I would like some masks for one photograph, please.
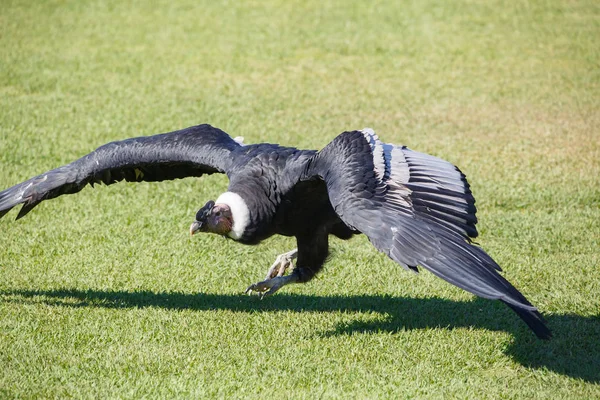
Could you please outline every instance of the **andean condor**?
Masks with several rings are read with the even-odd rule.
[[[514,287],[498,273],[501,269],[485,251],[470,242],[477,236],[475,201],[464,174],[454,165],[435,157],[381,141],[372,129],[343,132],[319,152],[269,144],[242,145],[219,129],[205,124],[173,132],[112,142],[71,163],[32,178],[0,193],[0,218],[18,204],[24,204],[16,219],[24,216],[43,200],[78,192],[88,184],[101,183],[108,185],[124,180],[131,182],[169,180],[218,172],[227,174],[230,181],[228,191],[203,206],[197,213],[189,232],[210,232],[226,236],[245,244],[255,244],[275,234],[297,237],[297,249],[281,255],[269,269],[265,280],[249,286],[246,292],[256,292],[263,296],[271,295],[286,284],[309,282],[322,267],[328,255],[328,237],[330,233],[344,240],[361,233],[365,234],[374,246],[406,269],[417,272],[419,265],[441,278],[478,296],[503,301],[520,316],[539,338],[548,339],[551,334],[538,310]]]

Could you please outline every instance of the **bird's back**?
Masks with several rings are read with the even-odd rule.
[[[233,165],[228,174],[230,179],[229,191],[237,193],[244,199],[250,211],[251,229],[245,233],[246,242],[257,242],[279,232],[274,222],[277,214],[281,209],[282,200],[286,199],[300,179],[308,161],[317,153],[313,150],[301,150],[294,148],[265,143],[249,145],[237,149],[231,154]]]

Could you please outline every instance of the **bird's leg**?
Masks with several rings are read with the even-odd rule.
[[[265,278],[267,280],[279,276],[283,276],[287,268],[293,268],[293,260],[297,258],[298,250],[299,249],[295,249],[288,252],[278,255],[276,259],[269,269]]]
[[[277,258],[274,264],[270,267],[265,280],[251,285],[246,289],[246,293],[257,292],[261,298],[271,295],[284,286],[291,283],[304,283],[310,281],[321,268],[328,254],[328,232],[325,228],[297,238],[298,248],[282,255]],[[292,259],[297,258],[297,264],[290,274],[284,276],[285,270],[288,266],[292,266]]]

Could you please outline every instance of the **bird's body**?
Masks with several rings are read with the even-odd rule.
[[[0,218],[19,203],[24,205],[16,218],[21,218],[41,201],[81,190],[87,184],[101,183],[110,184],[120,181],[158,181],[225,172],[230,180],[228,191],[200,209],[190,229],[192,234],[200,231],[221,234],[245,244],[256,244],[275,234],[296,237],[298,249],[279,259],[270,269],[265,280],[250,286],[249,290],[269,295],[288,283],[307,282],[321,269],[328,255],[328,237],[332,234],[344,240],[361,233],[365,234],[374,246],[403,267],[416,272],[419,265],[451,283],[479,296],[503,301],[519,315],[540,338],[549,338],[551,334],[539,313],[524,296],[498,273],[500,267],[479,247],[469,241],[477,236],[474,200],[465,177],[455,166],[438,158],[381,142],[372,130],[343,132],[321,151],[303,150],[271,144],[242,145],[220,130],[206,124],[174,132],[109,143],[80,159],[0,192]],[[295,267],[287,276],[285,270],[297,256]]]

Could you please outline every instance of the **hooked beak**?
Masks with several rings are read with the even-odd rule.
[[[190,235],[194,235],[195,233],[199,231],[202,226],[202,222],[196,221],[192,223],[190,227]]]

